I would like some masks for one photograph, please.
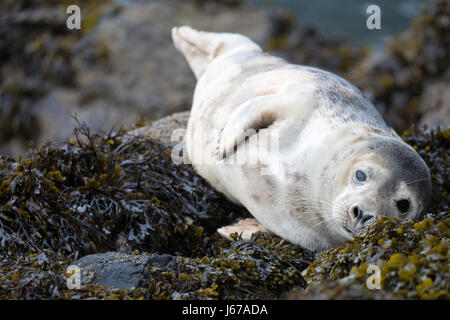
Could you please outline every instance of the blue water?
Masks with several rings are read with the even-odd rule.
[[[322,31],[328,33],[336,33],[346,35],[357,43],[369,45],[377,49],[379,49],[383,47],[387,38],[400,32],[407,28],[411,19],[420,13],[420,7],[424,0],[385,0],[371,1],[349,0],[251,0],[249,2],[268,7],[279,7],[287,9],[295,16],[299,24],[306,24],[315,26]],[[367,7],[372,4],[377,4],[381,10],[381,30],[369,30],[366,26],[366,21],[369,16],[366,12]]]

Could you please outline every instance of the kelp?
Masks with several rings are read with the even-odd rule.
[[[69,143],[58,146],[48,145],[34,150],[24,159],[17,161],[3,158],[0,163],[0,254],[21,255],[46,249],[59,254],[77,257],[83,255],[111,250],[134,250],[193,255],[204,252],[204,246],[217,226],[232,222],[239,216],[248,216],[246,210],[225,200],[187,165],[177,165],[171,161],[171,149],[157,142],[141,136],[131,138],[120,134],[108,135],[92,134],[86,126],[76,128],[75,136]]]
[[[155,299],[275,299],[284,291],[296,286],[307,287],[301,273],[313,260],[313,253],[298,246],[292,244],[275,236],[271,237],[260,233],[253,235],[250,241],[244,241],[236,233],[232,242],[221,239],[217,240],[212,246],[215,252],[211,255],[196,259],[183,257],[177,259],[177,270],[161,272],[157,269],[152,269],[149,273],[148,279],[150,281],[146,298]]]

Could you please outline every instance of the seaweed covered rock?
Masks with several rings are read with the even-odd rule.
[[[270,35],[264,49],[272,52],[285,58],[291,63],[311,66],[320,68],[337,74],[343,77],[347,77],[348,72],[371,55],[370,47],[357,45],[349,38],[340,34],[332,34],[322,31],[314,26],[306,24],[302,24],[302,21],[297,21],[291,12],[285,9],[277,8],[271,15],[271,30]]]
[[[180,142],[184,141],[184,139],[176,139],[184,136],[190,114],[189,110],[184,112],[178,112],[150,123],[139,123],[138,128],[129,133],[131,134],[142,135],[169,145],[174,146]],[[172,141],[173,138],[176,141]]]
[[[276,237],[267,237],[261,234],[257,234],[249,241],[244,241],[235,234],[235,240],[231,242],[219,239],[211,245],[212,251],[209,255],[197,258],[183,257],[175,257],[167,255],[132,255],[117,253],[98,254],[84,257],[72,263],[81,267],[82,281],[84,285],[106,286],[130,290],[137,286],[142,290],[145,299],[262,299],[275,298],[287,288],[307,285],[300,273],[312,262],[313,256],[310,252]]]
[[[254,235],[250,241],[244,241],[234,234],[235,240],[230,242],[222,239],[213,244],[214,251],[211,255],[196,259],[183,257],[177,261],[178,267],[176,272],[168,272],[162,273],[157,270],[151,273],[148,298],[155,299],[269,299],[277,298],[284,291],[296,286],[305,287],[306,283],[300,273],[314,260],[312,253],[277,237],[270,237],[259,233]]]
[[[448,157],[450,146],[450,131],[412,129],[404,133],[404,139],[418,151],[430,167],[433,185],[433,195],[429,212],[422,221],[399,221],[394,218],[380,218],[375,225],[370,227],[366,235],[359,237],[321,255],[309,266],[304,275],[310,284],[306,292],[300,290],[290,298],[341,299],[365,299],[369,298],[382,299],[392,298],[397,299],[450,299],[449,289],[450,285],[449,251],[450,247],[450,211],[449,207],[450,173],[450,165]],[[367,282],[375,269],[368,269],[372,265],[380,269],[380,288],[369,289]]]
[[[426,125],[432,127],[442,126],[444,128],[450,124],[450,72],[446,72],[443,76],[424,85],[420,100],[418,111],[422,115],[418,124],[420,126]]]
[[[205,243],[218,226],[228,223],[239,216],[248,216],[246,210],[227,201],[215,191],[187,165],[177,165],[171,161],[171,149],[142,136],[130,138],[122,135],[106,136],[91,134],[86,127],[81,127],[70,143],[60,146],[50,145],[32,151],[28,158],[17,162],[11,159],[2,159],[0,166],[0,254],[21,255],[45,249],[64,254],[82,255],[110,250],[138,250],[193,255],[195,251],[202,252]]]
[[[256,234],[250,242],[241,240],[237,235],[232,242],[218,239],[211,245],[212,249],[209,255],[195,258],[162,254],[139,253],[131,254],[112,252],[90,255],[75,261],[46,250],[20,258],[6,257],[0,259],[0,298],[23,299],[49,298],[54,299],[238,299],[269,299],[278,297],[282,292],[294,287],[307,285],[300,273],[314,260],[312,253],[276,237],[268,238],[262,234]],[[67,285],[68,278],[73,275],[68,267],[80,266],[81,282],[81,289],[69,289]]]
[[[450,128],[442,129],[439,127],[431,130],[425,127],[422,130],[413,125],[409,130],[404,131],[402,136],[403,140],[412,146],[426,162],[429,167],[432,181],[432,196],[429,205],[428,212],[433,213],[442,212],[448,210],[450,202],[450,161],[449,157],[450,149]]]
[[[71,260],[65,256],[46,250],[25,256],[16,258],[10,256],[0,257],[0,299],[104,299],[137,299],[142,298],[142,294],[139,289],[129,290],[122,290],[118,288],[92,285],[85,286],[80,289],[68,289],[68,278],[71,274],[67,273]]]
[[[136,299],[140,298],[165,299],[197,298],[201,299],[262,298],[274,297],[295,285],[305,286],[301,273],[312,261],[312,253],[275,237],[256,236],[248,243],[237,237],[233,243],[219,237],[214,230],[239,218],[249,216],[246,210],[229,202],[214,190],[187,165],[176,165],[171,161],[171,148],[140,135],[115,134],[103,135],[91,133],[87,127],[79,126],[69,144],[49,145],[30,151],[27,157],[18,161],[8,158],[0,158],[0,298],[62,298]],[[67,267],[78,264],[84,270],[95,270],[79,290],[67,288]],[[155,262],[162,260],[176,262],[169,268]]]
[[[0,223],[0,298],[120,299],[265,299],[278,297],[284,292],[297,288],[296,298],[448,298],[449,277],[448,256],[450,221],[448,186],[450,175],[448,157],[450,138],[449,131],[409,129],[403,138],[418,151],[430,167],[434,191],[429,213],[424,220],[399,222],[391,218],[381,218],[365,235],[316,257],[310,252],[276,237],[257,234],[247,243],[235,235],[233,242],[220,238],[215,229],[249,213],[223,199],[187,166],[177,166],[170,161],[171,148],[137,135],[96,135],[81,127],[69,144],[44,146],[31,152],[28,158],[18,161],[5,158],[0,159]],[[68,289],[66,270],[71,265],[80,265],[84,271],[91,271],[80,289]],[[381,268],[381,290],[369,290],[366,285],[368,267],[373,263]],[[185,115],[179,114],[165,124],[174,127],[184,123]],[[303,275],[310,283],[305,293]],[[125,280],[113,274],[126,275]]]

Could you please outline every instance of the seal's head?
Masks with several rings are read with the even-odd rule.
[[[379,216],[395,217],[401,220],[418,218],[424,215],[431,192],[431,182],[429,170],[426,164],[416,151],[405,143],[396,139],[388,138],[375,138],[357,143],[352,148],[350,159],[346,159],[345,164],[341,171],[340,175],[336,177],[332,206],[332,212],[337,230],[342,235],[347,238],[352,238],[353,235],[361,233],[370,223],[375,222]]]

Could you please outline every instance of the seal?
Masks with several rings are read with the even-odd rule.
[[[263,52],[259,46],[243,35],[228,33],[213,33],[200,31],[184,26],[171,29],[174,46],[184,55],[197,79],[185,140],[187,154],[196,171],[215,188],[231,200],[246,207],[264,228],[291,242],[312,250],[323,250],[335,247],[361,233],[380,216],[395,217],[402,220],[419,218],[424,215],[431,192],[431,182],[429,170],[423,159],[388,126],[374,107],[357,88],[342,78],[329,72],[312,67],[290,64],[282,59]],[[232,230],[222,227],[222,232]]]

